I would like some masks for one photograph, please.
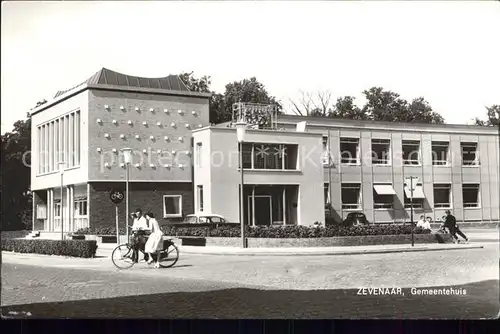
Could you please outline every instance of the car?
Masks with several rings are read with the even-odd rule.
[[[186,215],[184,219],[183,223],[190,224],[196,224],[213,223],[215,224],[226,223],[226,221],[224,217],[220,215],[216,214],[201,212],[199,213]]]
[[[343,221],[341,225],[348,226],[354,226],[367,225],[370,223],[367,219],[365,214],[361,212],[350,212]]]

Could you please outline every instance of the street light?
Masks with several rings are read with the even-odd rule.
[[[132,149],[130,148],[125,148],[121,149],[126,170],[126,195],[125,193],[126,199],[126,239],[128,243],[129,241],[129,216],[130,212],[129,207],[129,167],[132,161]]]
[[[239,163],[241,176],[240,193],[240,201],[239,205],[240,215],[241,236],[242,242],[242,248],[246,248],[245,232],[244,223],[244,194],[243,190],[244,182],[243,159],[243,145],[245,134],[246,127],[247,123],[241,120],[235,124],[236,128],[237,135],[237,139],[239,144]]]
[[[64,240],[64,227],[63,229],[64,221],[64,207],[63,202],[64,204],[63,195],[63,179],[65,163],[64,161],[61,161],[57,164],[59,165],[60,179],[60,184],[61,204],[60,209],[61,229],[61,240]]]

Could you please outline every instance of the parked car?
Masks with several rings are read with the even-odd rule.
[[[201,212],[203,213],[190,214],[185,216],[183,223],[190,224],[196,224],[211,223],[218,224],[222,223],[226,223],[226,221],[224,217],[220,215],[216,214],[207,213]]]
[[[365,214],[361,212],[350,212],[343,221],[341,225],[348,226],[354,226],[367,225],[370,223],[367,219]]]

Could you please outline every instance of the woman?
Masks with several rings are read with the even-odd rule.
[[[154,213],[150,212],[145,215],[148,222],[148,224],[151,229],[151,233],[145,245],[145,252],[149,254],[148,264],[151,264],[153,261],[153,253],[157,253],[156,261],[154,267],[155,268],[159,268],[159,251],[161,251],[163,238],[163,234],[156,219],[155,220]]]

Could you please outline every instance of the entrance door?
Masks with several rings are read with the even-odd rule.
[[[271,225],[272,219],[272,203],[271,196],[267,195],[255,195],[255,225]],[[249,225],[252,225],[252,212],[253,214],[252,205],[252,196],[248,196],[248,209]]]

